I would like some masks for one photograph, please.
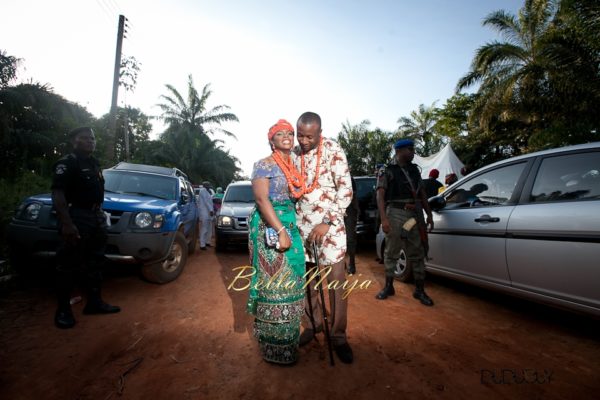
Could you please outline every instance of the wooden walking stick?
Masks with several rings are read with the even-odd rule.
[[[317,279],[318,285],[318,289],[320,297],[321,304],[323,317],[324,331],[328,347],[330,361],[330,365],[334,367],[333,347],[329,329],[329,325],[328,321],[327,312],[325,305],[324,298],[324,293],[322,285],[319,265],[318,258],[319,260],[317,244],[314,241],[312,245],[313,250],[313,254],[315,261],[315,266],[316,270],[315,274]]]

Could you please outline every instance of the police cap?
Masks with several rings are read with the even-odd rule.
[[[406,147],[414,147],[414,141],[410,139],[399,139],[399,140],[395,142],[394,147],[396,150]]]

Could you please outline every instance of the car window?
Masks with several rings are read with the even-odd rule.
[[[169,200],[175,200],[177,192],[177,182],[176,178],[167,177],[142,173],[118,171],[104,171],[105,185],[106,192],[112,192],[146,196],[151,196]]]
[[[560,201],[580,199],[600,199],[600,152],[590,152],[550,157],[544,159],[541,164],[535,180],[530,198],[530,202],[543,202]]]
[[[510,201],[517,183],[526,164],[524,162],[495,169],[477,176],[465,182],[450,192],[446,199],[447,207],[472,207],[496,205],[503,205]]]
[[[364,199],[372,197],[375,189],[376,182],[376,178],[371,178],[367,179],[355,179],[356,187],[356,197],[360,199]]]
[[[251,203],[255,201],[254,195],[251,185],[239,185],[235,186],[229,186],[224,197],[223,202],[242,202]]]

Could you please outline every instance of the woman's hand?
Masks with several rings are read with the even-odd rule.
[[[291,247],[291,239],[288,234],[286,229],[282,229],[282,231],[278,234],[279,244],[279,250],[283,252],[287,250]]]

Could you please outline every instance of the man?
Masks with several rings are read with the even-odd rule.
[[[327,281],[337,280],[341,283],[345,281],[346,230],[344,224],[344,214],[351,201],[353,195],[349,170],[345,153],[336,142],[322,137],[321,120],[318,114],[306,112],[297,120],[297,137],[299,145],[294,150],[296,156],[294,162],[305,178],[305,193],[296,204],[297,224],[305,245],[305,255],[308,271],[316,265],[312,253],[312,244],[316,243],[318,247],[318,263],[321,268],[332,267],[327,277]],[[341,362],[353,363],[352,349],[347,342],[346,335],[348,298],[342,298],[344,290],[340,288],[329,292],[331,325],[330,331],[334,349]],[[308,288],[306,313],[313,317],[309,320],[305,317],[302,322],[305,329],[300,338],[300,346],[307,344],[319,332],[323,330],[322,306],[319,301],[316,289],[312,283]]]
[[[427,213],[427,225],[433,230],[433,222],[432,215],[422,183],[419,168],[411,162],[414,158],[414,142],[409,139],[400,139],[395,144],[395,164],[390,165],[386,170],[384,175],[378,181],[378,207],[382,223],[382,228],[386,236],[386,247],[384,255],[384,259],[386,278],[385,287],[377,294],[376,298],[382,300],[395,294],[393,284],[395,268],[403,248],[406,255],[408,267],[412,268],[416,286],[413,297],[425,305],[432,306],[433,302],[424,291],[425,269],[424,260],[426,253],[427,238],[425,222],[423,218],[422,209]]]
[[[55,326],[65,329],[72,328],[76,323],[70,305],[71,294],[80,276],[87,295],[87,301],[83,314],[102,314],[119,312],[121,308],[105,303],[101,297],[101,271],[105,260],[104,253],[107,237],[107,220],[101,207],[104,196],[104,181],[98,161],[92,155],[96,145],[94,132],[88,127],[81,127],[73,130],[69,134],[73,149],[72,153],[60,159],[54,166],[54,173],[52,185],[52,198],[54,207],[57,213],[59,231],[62,238],[62,242],[57,252],[57,295],[58,305],[55,317]]]
[[[198,207],[201,225],[201,229],[199,241],[201,250],[206,250],[206,246],[211,247],[212,231],[212,224],[214,213],[214,207],[212,199],[212,196],[209,191],[210,183],[205,181],[200,188],[199,192]]]
[[[429,178],[423,180],[423,186],[425,190],[427,198],[429,198],[437,195],[441,187],[444,185],[436,179],[439,177],[439,171],[435,168],[430,170],[429,174]]]

